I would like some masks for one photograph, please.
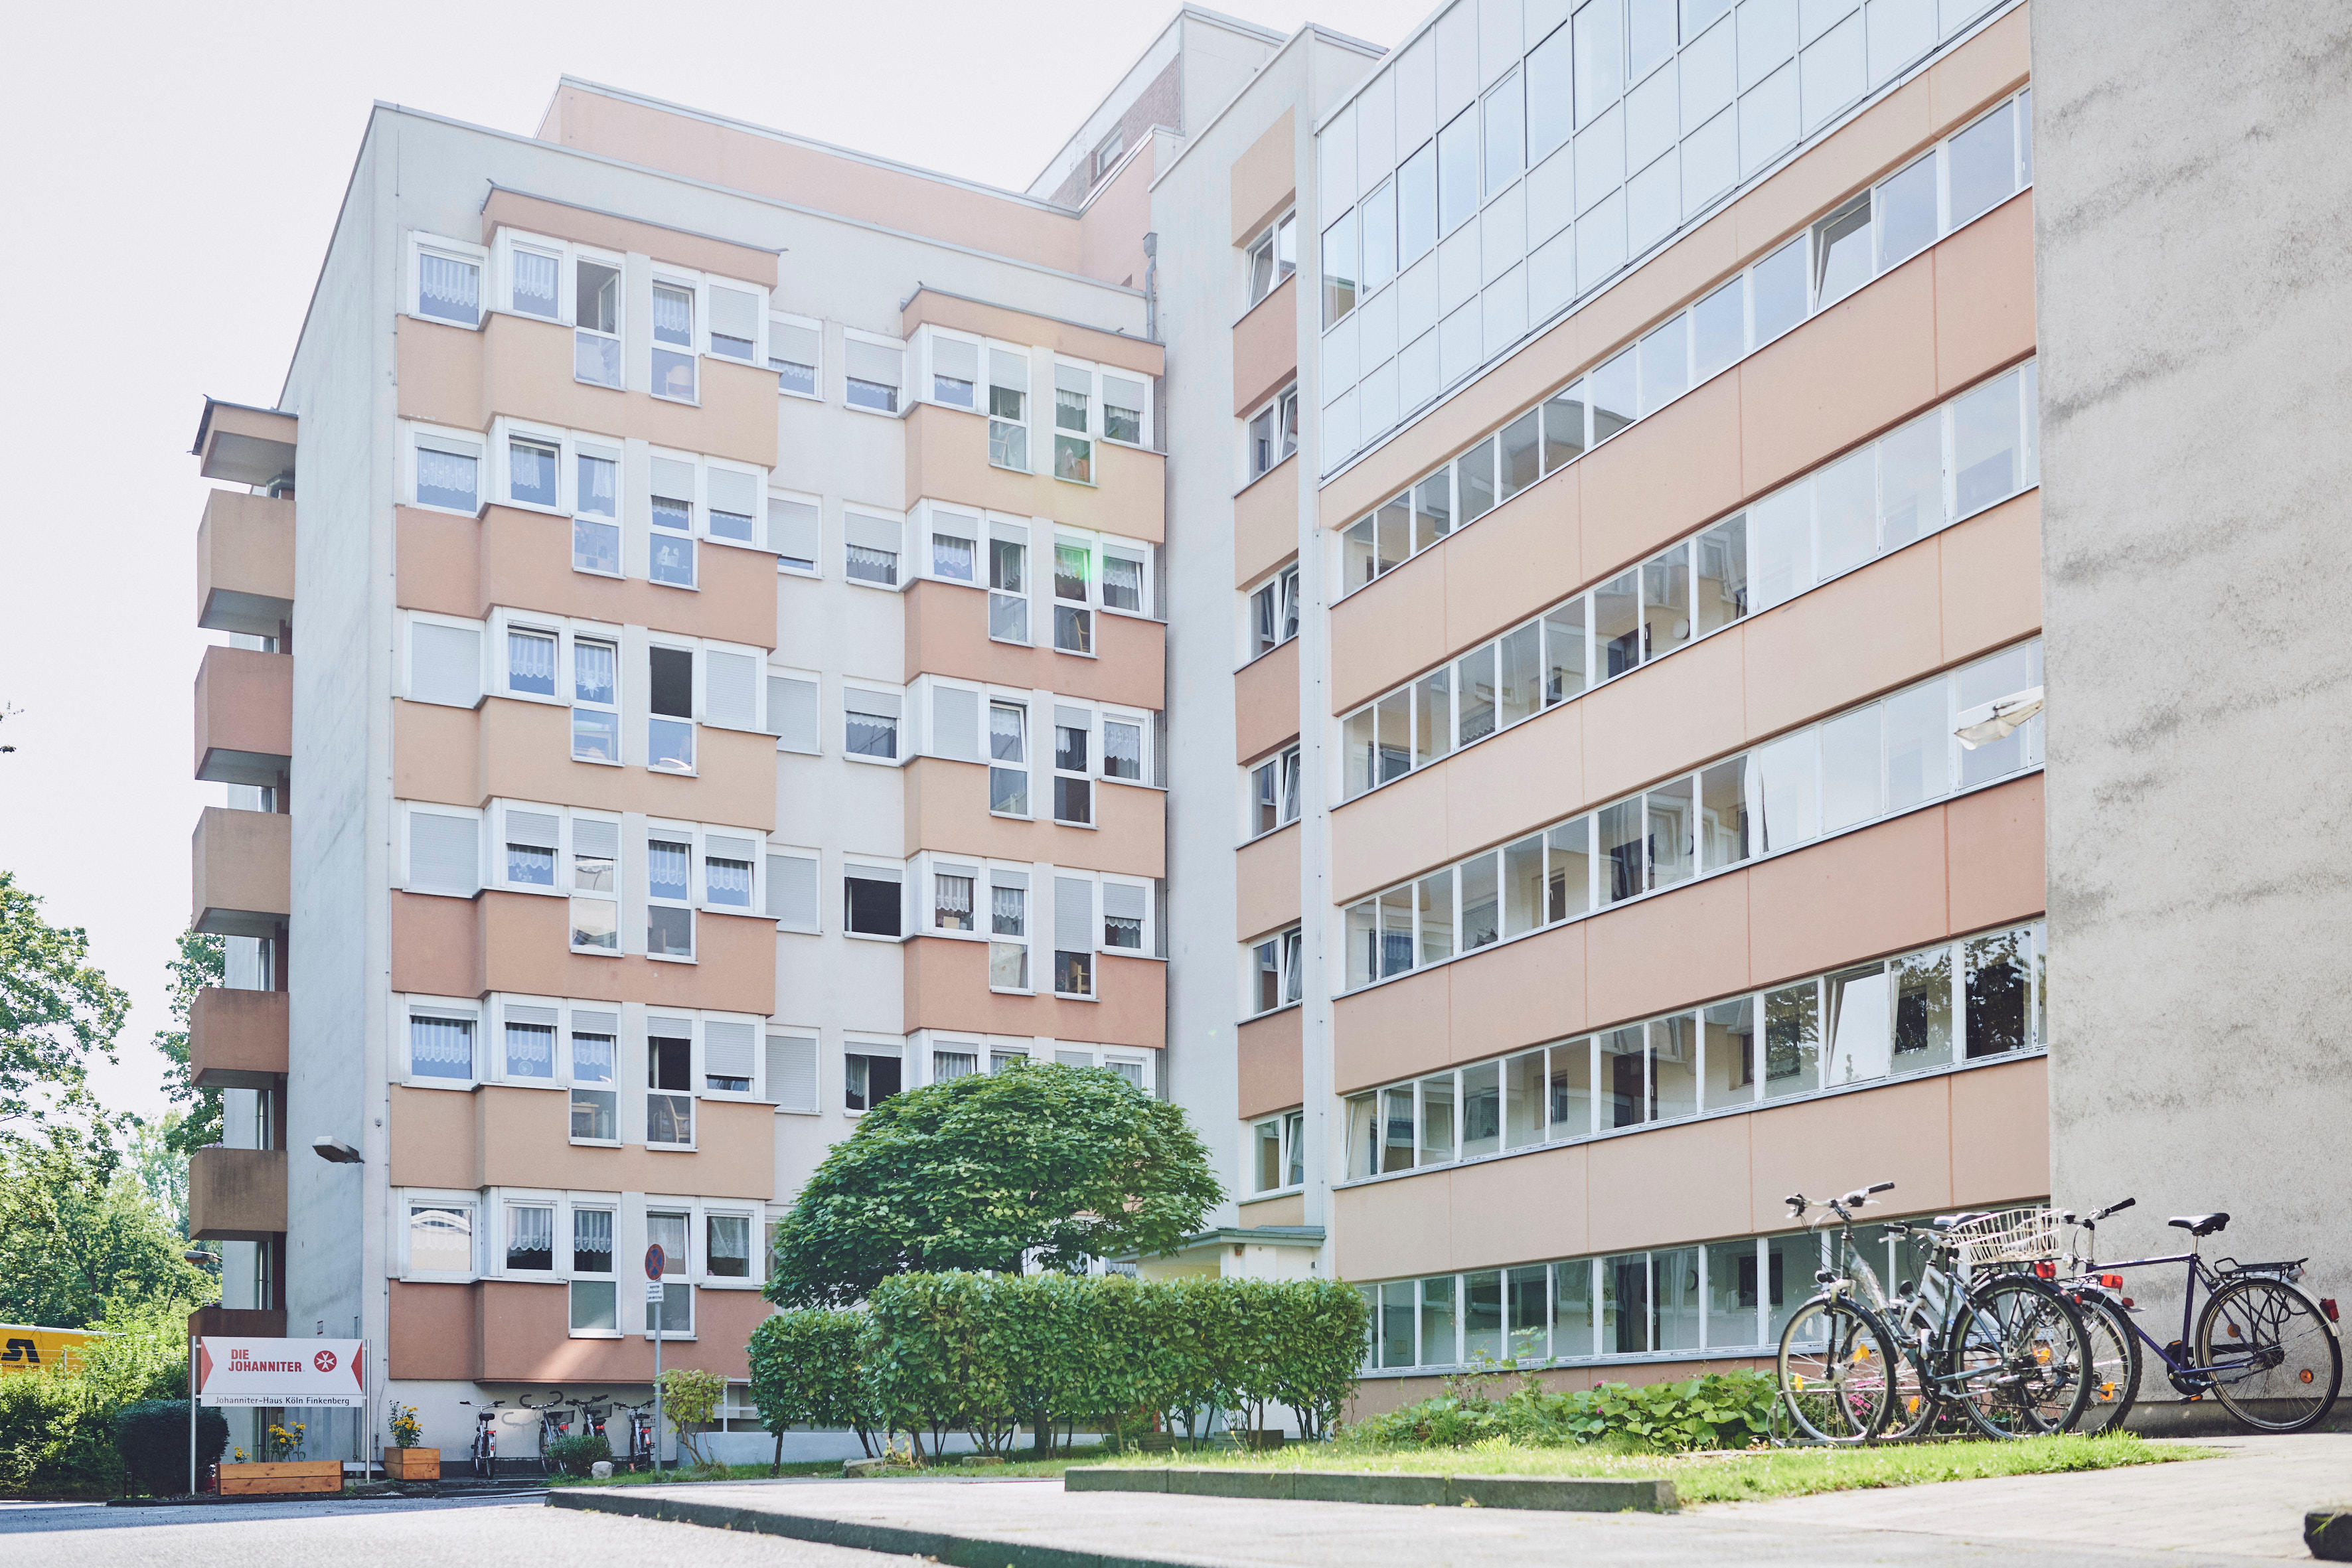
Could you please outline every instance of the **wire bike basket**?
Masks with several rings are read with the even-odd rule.
[[[2055,1210],[2042,1207],[1985,1215],[1953,1225],[1945,1231],[1945,1238],[1958,1247],[1960,1272],[1964,1275],[1992,1266],[2022,1265],[2056,1260],[2064,1249],[2064,1223]]]

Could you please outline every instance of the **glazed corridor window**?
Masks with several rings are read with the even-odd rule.
[[[769,367],[777,374],[780,392],[812,398],[818,397],[822,330],[817,322],[782,315],[772,315],[769,321]]]
[[[1247,304],[1254,307],[1296,270],[1296,214],[1286,214],[1255,238],[1246,248]]]
[[[895,939],[901,935],[901,889],[904,875],[898,868],[851,864],[845,870],[845,930],[855,933]]]
[[[1348,1097],[1346,1180],[1453,1163],[1771,1102],[2048,1047],[2045,928],[2038,922],[1985,933]]]
[[[2042,643],[2035,638],[1791,733],[1357,902],[1346,909],[1347,985],[1351,989],[1708,875],[2041,765],[2043,721],[2037,715],[1998,742],[1967,749],[1953,733],[1958,715],[1998,700],[2029,694],[2042,685]],[[1416,736],[1426,716],[1417,706],[1412,717]]]
[[[1251,770],[1250,837],[1271,832],[1297,819],[1300,809],[1300,749],[1295,746],[1285,750],[1279,756]]]
[[[1253,1016],[1265,1014],[1301,1001],[1303,994],[1303,934],[1297,927],[1255,945],[1251,952],[1251,1011]]]
[[[1253,639],[1252,658],[1257,657],[1297,637],[1299,629],[1299,571],[1296,565],[1284,568],[1273,581],[1256,589],[1251,595]]]
[[[695,292],[691,287],[656,281],[652,288],[652,338],[651,359],[652,390],[655,396],[688,402],[695,401],[697,394],[697,360],[695,354]]]
[[[1253,1194],[1263,1195],[1304,1185],[1304,1112],[1293,1111],[1255,1123],[1251,1130]]]
[[[1344,798],[1350,798],[1891,552],[2039,483],[2037,363],[2028,361],[1668,548],[1657,555],[1347,716],[1343,721]],[[1347,531],[1351,582],[1366,559],[1394,562],[1445,533],[1458,498],[1442,470]]]

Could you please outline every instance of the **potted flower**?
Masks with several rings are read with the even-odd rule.
[[[247,1463],[242,1449],[234,1450],[236,1462],[218,1467],[219,1492],[224,1495],[340,1492],[342,1485],[342,1463],[336,1459],[311,1460],[302,1458],[308,1425],[297,1422],[291,1427],[273,1422],[265,1430],[263,1450],[267,1458],[259,1463]]]
[[[421,1426],[415,1405],[391,1405],[390,1428],[393,1445],[384,1450],[383,1458],[386,1478],[398,1481],[438,1480],[440,1472],[441,1450],[421,1447]]]

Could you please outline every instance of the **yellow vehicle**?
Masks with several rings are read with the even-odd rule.
[[[79,1370],[82,1349],[104,1335],[95,1331],[58,1329],[28,1325],[0,1324],[0,1374],[61,1366],[69,1371]]]

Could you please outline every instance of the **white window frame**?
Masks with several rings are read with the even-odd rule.
[[[1257,233],[1244,248],[1244,314],[1276,292],[1296,271],[1296,208],[1286,211]],[[1268,281],[1262,292],[1255,288],[1255,258],[1262,250],[1268,256]],[[1286,241],[1289,255],[1284,255]]]
[[[999,994],[1033,995],[1037,994],[1036,957],[1038,949],[1036,881],[1051,873],[1029,864],[991,860],[984,863],[988,913],[986,933],[990,945],[989,990]],[[995,928],[996,893],[1001,886],[1005,891],[1018,889],[1022,896],[1022,930],[1017,933],[999,933]],[[1018,986],[998,985],[995,975],[995,964],[998,947],[1021,949],[1025,984]]]
[[[991,640],[1025,647],[1035,647],[1035,545],[1030,523],[991,511],[986,514],[986,534],[982,543],[987,553],[984,567],[984,584],[990,595],[988,630]],[[996,587],[996,548],[1000,543],[1019,551],[1021,590],[1016,593]],[[1013,605],[1017,605],[1022,635],[1018,641],[998,635],[1000,618],[1009,618]]]
[[[971,588],[985,588],[988,573],[988,515],[983,510],[926,500],[919,502],[908,514],[911,532],[924,547],[916,571],[898,574],[905,581],[926,580]],[[961,540],[971,544],[972,571],[969,577],[959,577],[939,570],[938,541],[942,538]]]
[[[1054,616],[1053,651],[1058,655],[1093,658],[1099,657],[1099,639],[1097,634],[1096,616],[1100,608],[1100,544],[1098,536],[1084,531],[1056,527],[1051,539],[1053,583],[1047,598]],[[1071,598],[1062,592],[1060,564],[1063,551],[1074,550],[1083,553],[1085,563],[1080,597]],[[1066,610],[1079,618],[1074,623],[1082,628],[1084,647],[1064,647],[1061,618]]]
[[[824,552],[823,497],[814,494],[792,490],[774,485],[772,473],[766,499],[772,511],[766,521],[769,550],[775,555],[779,573],[819,581],[824,577],[822,566]],[[787,554],[772,510],[778,500],[805,506],[815,513],[814,553],[806,557]]]
[[[397,804],[403,814],[399,845],[399,889],[418,896],[471,900],[488,881],[484,875],[486,814],[479,808],[455,806],[436,803],[404,801]],[[476,865],[475,869],[476,892],[461,893],[415,886],[412,863],[413,820],[424,816],[471,821],[475,826]]]
[[[1299,394],[1298,384],[1295,381],[1250,411],[1244,420],[1244,488],[1276,469],[1296,453],[1298,445],[1297,411]],[[1259,466],[1259,443],[1264,443],[1268,461]],[[1258,427],[1262,420],[1265,427],[1262,436]]]
[[[921,378],[919,395],[908,401],[986,416],[988,404],[987,341],[982,336],[927,323],[919,327],[915,338],[909,341],[910,358],[919,359]],[[971,404],[958,404],[938,396],[937,346],[945,341],[971,348],[975,361]]]
[[[658,401],[700,407],[704,379],[699,366],[708,331],[708,302],[700,274],[656,262],[652,270],[649,289],[678,291],[688,294],[693,316],[685,345],[669,342],[657,337],[659,311],[649,309],[646,342],[650,354],[668,353],[683,356],[695,381],[690,395],[682,397],[661,390],[659,375],[650,375],[648,394]]]
[[[648,912],[645,928],[639,934],[643,938],[642,956],[654,963],[689,964],[698,963],[702,950],[702,932],[695,917],[701,908],[699,866],[700,837],[698,824],[647,816],[644,821],[641,843],[648,877],[640,901]],[[650,869],[651,843],[657,837],[666,844],[684,844],[688,858],[686,897],[656,893]],[[688,954],[656,953],[651,951],[650,910],[656,908],[687,910],[690,940]],[[624,948],[627,948],[627,933],[624,933]]]
[[[562,1006],[556,1081],[571,1098],[583,1091],[611,1094],[613,1100],[614,1138],[608,1139],[583,1137],[572,1131],[570,1105],[566,1110],[567,1142],[573,1146],[622,1148],[620,1102],[625,1025],[620,1003],[577,1004],[567,1001]],[[579,1075],[574,1039],[579,1033],[602,1033],[598,1030],[581,1030],[577,1016],[582,1010],[613,1017],[611,1076],[602,1079],[585,1079]]]
[[[816,341],[817,360],[809,365],[811,390],[803,392],[783,384],[782,371],[777,371],[779,395],[817,404],[824,403],[824,322],[774,309],[772,291],[767,327],[767,367],[773,371],[778,340],[775,329],[778,323],[803,329],[814,333]],[[803,362],[787,361],[796,364]]]
[[[761,700],[763,716],[775,741],[775,748],[782,754],[817,756],[825,754],[822,744],[824,713],[821,672],[770,663],[763,668]],[[772,697],[766,689],[766,681],[778,679],[807,684],[814,694],[814,725],[811,746],[787,745],[787,737],[774,727],[782,721]]]
[[[421,994],[395,994],[392,999],[395,1035],[399,1040],[399,1069],[391,1077],[407,1088],[469,1091],[483,1081],[485,1015],[488,1009],[483,999],[442,997]],[[469,1074],[463,1078],[418,1073],[414,1067],[412,1019],[418,1016],[444,1021],[467,1021],[470,1026],[471,1056]]]
[[[1242,842],[1246,843],[1278,832],[1298,821],[1303,813],[1303,752],[1299,743],[1294,743],[1244,769],[1244,826]],[[1274,819],[1271,826],[1260,825],[1260,808],[1271,805]]]
[[[907,379],[909,358],[907,341],[901,339],[845,327],[842,333],[845,344],[842,389],[844,407],[861,414],[893,419],[903,419],[917,401],[908,395]],[[899,354],[899,381],[896,389],[895,406],[888,410],[877,409],[856,402],[850,397],[848,384],[853,378],[848,374],[849,344],[860,343],[893,351]]]
[[[1101,710],[1095,704],[1079,700],[1051,697],[1044,703],[1054,731],[1047,763],[1054,794],[1049,818],[1057,826],[1092,830],[1098,826],[1099,813],[1095,787],[1099,776]],[[1084,712],[1087,715],[1086,767],[1079,770],[1066,769],[1061,764],[1059,737],[1065,710]],[[1061,816],[1058,780],[1079,780],[1087,784],[1088,814],[1086,821]]]
[[[407,610],[404,614],[399,695],[402,700],[475,710],[491,694],[488,670],[484,667],[489,663],[489,627],[486,622],[420,610]],[[477,637],[477,663],[474,701],[462,706],[418,694],[415,675],[415,628],[420,625],[472,632]]]
[[[1052,944],[1045,950],[1049,955],[1048,977],[1052,994],[1057,1000],[1099,1002],[1103,984],[1099,961],[1102,952],[1101,874],[1074,868],[1055,866],[1041,868],[1041,875],[1053,886],[1055,931]],[[1089,989],[1083,992],[1062,990],[1059,986],[1059,955],[1081,951],[1059,946],[1059,928],[1064,913],[1060,906],[1065,883],[1082,883],[1087,888],[1087,944],[1083,952],[1087,963]]]
[[[767,1022],[762,1016],[719,1011],[701,1011],[696,1016],[695,1095],[701,1101],[749,1103],[760,1101],[764,1086],[764,1061]],[[715,1089],[709,1069],[708,1031],[712,1023],[740,1024],[751,1029],[752,1037],[751,1072],[742,1089]],[[698,1138],[700,1118],[698,1112]]]
[[[1106,872],[1097,877],[1096,910],[1094,933],[1097,958],[1108,956],[1139,959],[1155,958],[1159,951],[1156,885],[1151,879]],[[1134,889],[1140,893],[1142,909],[1138,946],[1112,946],[1109,942],[1107,890],[1113,887]],[[1100,975],[1097,972],[1097,982],[1099,990]]]
[[[623,444],[590,435],[572,434],[561,462],[560,485],[565,487],[566,512],[572,523],[572,563],[573,572],[617,581],[626,575],[623,550],[623,515],[625,504],[627,467]],[[578,474],[583,458],[610,462],[614,468],[614,506],[609,515],[585,509]],[[608,572],[583,563],[578,532],[583,526],[611,529],[613,569]]]
[[[1244,945],[1244,999],[1241,1016],[1244,1022],[1271,1015],[1303,1003],[1304,979],[1303,925],[1293,925]],[[1259,982],[1269,956],[1273,959],[1276,1000],[1271,1006],[1260,1005]]]
[[[491,312],[488,305],[496,288],[489,250],[480,245],[413,229],[407,235],[404,313],[424,321],[467,331],[479,331]],[[425,311],[423,305],[423,257],[429,253],[477,268],[476,318],[470,324]]]
[[[648,673],[645,709],[647,729],[646,752],[642,763],[647,771],[680,777],[698,776],[702,752],[700,737],[704,702],[705,672],[700,639],[658,632],[649,633],[641,646]],[[655,714],[651,709],[651,652],[656,649],[688,653],[691,660],[688,715]],[[683,768],[656,765],[650,726],[657,721],[688,724],[692,765]]]
[[[982,745],[991,775],[989,792],[990,814],[1009,820],[1035,821],[1035,728],[1034,719],[1037,705],[1034,692],[1003,692],[992,689],[983,693]],[[994,753],[994,710],[1000,707],[1015,710],[1021,714],[1021,758],[998,760]],[[995,773],[1018,773],[1023,781],[1024,811],[1017,813],[1000,811],[996,805]]]
[[[483,471],[494,479],[490,488],[495,493],[483,499],[483,504],[551,516],[569,516],[570,493],[575,487],[570,458],[572,445],[571,433],[563,428],[500,416],[491,421]],[[515,499],[511,447],[520,441],[554,449],[555,499],[552,502],[537,502]]]
[[[558,1216],[557,1274],[565,1285],[567,1336],[574,1339],[617,1340],[626,1336],[622,1327],[622,1194],[562,1194]],[[603,1213],[611,1215],[612,1268],[604,1274],[575,1268],[577,1215],[585,1213]],[[572,1287],[583,1283],[609,1283],[614,1291],[614,1327],[610,1330],[583,1329],[572,1326]]]
[[[1038,413],[1034,393],[1035,353],[1032,346],[983,339],[983,414],[990,422],[987,458],[990,466],[1010,472],[1034,474]],[[993,390],[1000,384],[994,378],[994,354],[1001,353],[1019,359],[1022,364],[1021,415],[1017,419],[998,416],[994,411]],[[1021,436],[1021,464],[1000,461],[1001,436],[1008,437],[1016,431]]]
[[[1290,1110],[1247,1122],[1244,1151],[1244,1180],[1240,1185],[1248,1192],[1244,1203],[1304,1191],[1305,1159],[1297,1145],[1303,1139],[1303,1110]],[[1279,1172],[1285,1179],[1274,1187],[1263,1188],[1256,1186],[1256,1152],[1262,1130],[1275,1127]],[[1295,1183],[1286,1179],[1293,1169],[1301,1171],[1302,1180]]]
[[[771,838],[762,859],[781,858],[804,862],[811,868],[812,901],[814,918],[813,922],[805,925],[791,923],[781,917],[770,917],[778,931],[821,935],[824,929],[823,921],[824,904],[822,853],[815,847],[779,844]],[[763,889],[772,896],[774,889],[774,879],[763,864]]]
[[[884,857],[860,854],[845,854],[842,858],[841,889],[843,893],[845,914],[841,934],[849,940],[898,945],[908,940],[910,925],[907,889],[911,863]],[[896,935],[852,930],[846,913],[847,884],[854,870],[888,870],[898,891],[898,931]],[[859,879],[877,881],[881,879],[870,878]]]
[[[1152,716],[1146,711],[1102,705],[1097,708],[1093,763],[1094,775],[1103,784],[1125,787],[1154,788],[1155,759],[1153,754],[1154,725]],[[1138,760],[1139,776],[1131,779],[1108,772],[1108,755],[1107,724],[1117,723],[1136,729],[1139,732]]]
[[[486,1259],[485,1240],[482,1234],[482,1217],[487,1206],[482,1194],[472,1191],[426,1188],[395,1188],[400,1219],[398,1245],[398,1277],[402,1281],[469,1283],[482,1277],[482,1267]],[[411,1243],[414,1222],[411,1207],[461,1208],[468,1215],[469,1267],[464,1271],[419,1270],[412,1263]]]
[[[763,1022],[761,1043],[761,1099],[772,1103],[776,1114],[814,1117],[823,1114],[822,1063],[823,1058],[822,1032],[815,1026],[797,1024],[773,1017]],[[766,1046],[771,1037],[805,1042],[811,1049],[811,1101],[807,1106],[787,1105],[776,1100],[779,1089],[767,1070]],[[783,1217],[780,1212],[772,1215],[772,1220]]]
[[[403,421],[401,443],[403,466],[402,504],[437,514],[478,519],[488,503],[495,472],[502,472],[503,465],[494,462],[488,437],[483,433],[414,421]],[[470,449],[476,459],[475,508],[469,510],[420,500],[418,489],[418,453],[420,440]]]
[[[846,1032],[843,1038],[841,1054],[844,1058],[842,1108],[842,1115],[851,1119],[859,1118],[872,1110],[876,1103],[869,1091],[866,1105],[857,1108],[847,1107],[848,1075],[846,1058],[852,1055],[871,1058],[898,1059],[900,1064],[900,1093],[918,1086],[910,1082],[907,1069],[908,1044],[904,1037],[860,1032]]]
[[[910,726],[908,722],[908,688],[860,679],[845,679],[841,684],[843,698],[840,710],[843,740],[842,759],[852,763],[902,768],[910,758]],[[898,708],[892,723],[893,749],[891,756],[883,757],[850,750],[847,735],[850,694],[855,692],[893,699]]]
[[[1300,564],[1295,559],[1249,588],[1245,594],[1244,665],[1272,653],[1297,637],[1303,625]],[[1271,621],[1275,633],[1272,642],[1265,641],[1261,630],[1261,600],[1264,604],[1265,618]]]
[[[763,830],[697,823],[693,882],[697,909],[703,913],[730,918],[765,921],[767,836]],[[714,839],[749,844],[750,881],[747,901],[740,906],[713,900],[709,885],[709,867]]]
[[[914,575],[908,571],[908,514],[876,506],[860,503],[845,503],[842,509],[842,581],[863,589],[890,593],[903,592]],[[886,524],[898,530],[898,548],[893,553],[891,581],[882,582],[850,572],[848,565],[848,552],[853,548],[873,548],[853,545],[849,538],[853,518],[872,524]]]
[[[700,1014],[690,1008],[656,1008],[649,1005],[639,1026],[640,1057],[647,1065],[649,1081],[652,1075],[652,1039],[678,1037],[670,1034],[655,1035],[653,1019],[682,1021],[688,1027],[688,1052],[686,1089],[656,1088],[650,1082],[635,1087],[643,1097],[639,1101],[641,1145],[652,1152],[690,1152],[698,1148],[704,1122],[698,1105],[706,1098],[698,1089],[703,1080],[704,1056]],[[690,1142],[656,1142],[651,1139],[650,1097],[657,1095],[688,1100]]]

